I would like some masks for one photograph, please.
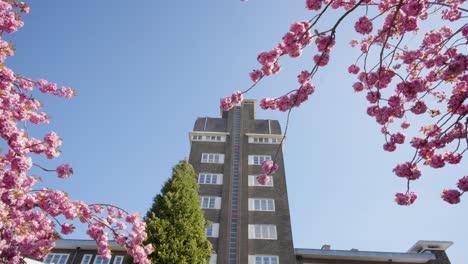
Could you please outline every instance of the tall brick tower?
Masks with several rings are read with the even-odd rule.
[[[277,120],[255,120],[256,104],[255,100],[245,100],[242,105],[234,107],[231,111],[221,113],[221,118],[197,118],[192,132],[189,133],[191,148],[189,161],[194,167],[198,175],[200,201],[206,218],[211,224],[206,229],[206,234],[213,245],[214,250],[210,264],[290,264],[296,262],[294,254],[283,157],[281,141],[282,137],[281,128]],[[261,164],[268,159],[275,159],[279,166],[279,170],[271,177],[271,181],[265,186],[258,183],[256,176],[262,173]]]

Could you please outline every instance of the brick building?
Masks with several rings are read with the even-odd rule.
[[[191,145],[189,161],[194,167],[198,177],[200,202],[206,218],[211,224],[206,230],[206,234],[213,245],[213,253],[209,264],[372,264],[395,263],[407,264],[414,263],[439,264],[451,264],[445,252],[452,243],[443,241],[419,241],[406,252],[383,252],[351,250],[332,250],[327,244],[320,249],[294,249],[293,245],[282,148],[282,134],[279,122],[275,120],[259,120],[255,118],[256,101],[247,100],[242,104],[227,112],[222,112],[220,118],[197,118],[193,130],[189,134]],[[60,240],[53,252],[44,259],[45,263],[78,264],[125,264],[125,249],[112,244],[113,256],[110,262],[105,262],[96,253],[96,245],[94,241],[84,240]],[[257,175],[261,174],[261,164],[268,159],[274,159],[279,165],[279,169],[267,185],[260,185],[256,179]]]
[[[222,112],[221,118],[198,118],[190,135],[191,147],[189,161],[194,167],[198,175],[199,191],[201,206],[204,210],[205,216],[212,224],[207,230],[207,235],[213,245],[214,253],[211,263],[224,264],[255,263],[257,259],[262,259],[262,263],[294,263],[295,259],[292,236],[282,149],[282,133],[278,120],[261,120],[255,119],[255,112],[256,102],[252,100],[246,100],[241,106],[237,106],[229,112]],[[261,166],[266,159],[275,159],[279,166],[279,170],[271,177],[271,181],[265,186],[258,184],[256,176],[262,173]]]

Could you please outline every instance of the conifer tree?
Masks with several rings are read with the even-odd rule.
[[[152,207],[148,211],[146,217],[147,229],[148,237],[145,243],[151,243],[155,250],[150,256],[152,263],[165,264],[204,264],[208,263],[211,253],[211,244],[205,236],[205,220],[198,197],[198,186],[194,169],[187,161],[181,161],[173,169],[172,177],[165,183],[161,190],[161,194],[155,196]]]

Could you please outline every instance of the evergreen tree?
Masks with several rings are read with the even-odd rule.
[[[203,212],[200,207],[200,203],[198,197],[198,186],[194,169],[187,161],[180,161],[178,165],[173,168],[172,176],[164,185],[161,191],[153,200],[153,204],[147,213],[145,220],[147,224],[147,229],[148,237],[145,243],[151,243],[155,250],[150,256],[152,263],[163,264],[204,264],[208,263],[211,253],[212,246],[205,235],[205,220]]]

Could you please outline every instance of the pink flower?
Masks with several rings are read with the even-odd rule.
[[[411,107],[411,112],[413,112],[415,114],[422,114],[426,112],[427,111],[427,107],[426,104],[422,101],[417,101],[415,105]]]
[[[363,16],[359,18],[359,19],[355,24],[355,30],[359,33],[363,34],[367,34],[371,32],[373,28],[372,22],[369,20],[367,16]]]
[[[272,160],[267,160],[263,162],[262,166],[262,170],[268,175],[273,174],[277,171],[278,167],[278,165]]]
[[[414,180],[418,179],[421,175],[421,172],[418,167],[416,163],[405,162],[405,163],[398,164],[393,170],[398,177],[403,177],[408,179],[409,180]]]
[[[303,70],[299,76],[298,74],[298,82],[302,85],[303,85],[307,82],[310,81],[311,77],[310,73],[308,71],[304,70],[304,72]]]
[[[61,233],[65,234],[65,235],[69,234],[73,232],[75,228],[72,224],[65,223],[61,225]]]
[[[396,193],[395,196],[395,202],[400,205],[409,205],[413,204],[416,199],[417,199],[417,195],[415,193],[411,192],[407,193]]]
[[[464,192],[468,192],[468,176],[464,176],[463,178],[459,179],[459,182],[458,180],[457,186],[460,190]]]
[[[357,82],[352,85],[354,86],[352,86],[355,92],[359,92],[363,90],[364,89],[364,85],[360,82]]]
[[[441,198],[445,201],[451,204],[456,204],[460,202],[460,199],[461,193],[457,190],[444,189],[442,193],[441,194]]]
[[[310,10],[320,10],[322,3],[322,1],[320,0],[306,0],[306,8]]]
[[[318,55],[318,54],[313,57],[314,62],[319,66],[323,66],[327,65],[329,61],[329,57],[328,53],[322,53],[322,55]]]
[[[404,121],[401,125],[401,126],[403,129],[407,129],[410,125],[410,123],[406,121]]]
[[[243,101],[243,97],[242,93],[243,92],[238,91],[234,92],[231,96],[231,98],[232,104],[238,104],[242,102]]]
[[[462,29],[462,34],[468,41],[468,25],[465,25]]]
[[[357,64],[353,64],[348,67],[348,72],[353,74],[357,74],[358,73],[360,69],[359,66],[355,65]]]
[[[224,111],[228,111],[234,107],[234,103],[233,105],[231,97],[226,97],[222,99],[221,98],[220,105],[221,109]]]
[[[253,82],[257,82],[262,76],[263,78],[263,75],[262,71],[258,70],[253,70],[249,75],[251,79]]]
[[[73,173],[73,169],[71,168],[69,164],[61,164],[56,168],[56,172],[57,172],[59,178],[66,178],[70,177]]]
[[[396,150],[396,146],[395,143],[391,142],[388,142],[384,144],[383,147],[385,151],[392,152],[395,150]]]
[[[361,52],[366,53],[367,53],[369,48],[369,44],[367,42],[363,42],[361,45]]]
[[[397,144],[403,144],[405,140],[405,135],[399,132],[398,132],[392,136],[393,141]]]
[[[323,52],[331,50],[331,49],[335,44],[335,38],[330,36],[322,36],[317,39],[316,44],[319,52]]]
[[[265,174],[260,174],[262,175],[257,176],[257,181],[262,185],[264,185],[268,184],[269,180],[270,182],[270,178],[269,176]]]

